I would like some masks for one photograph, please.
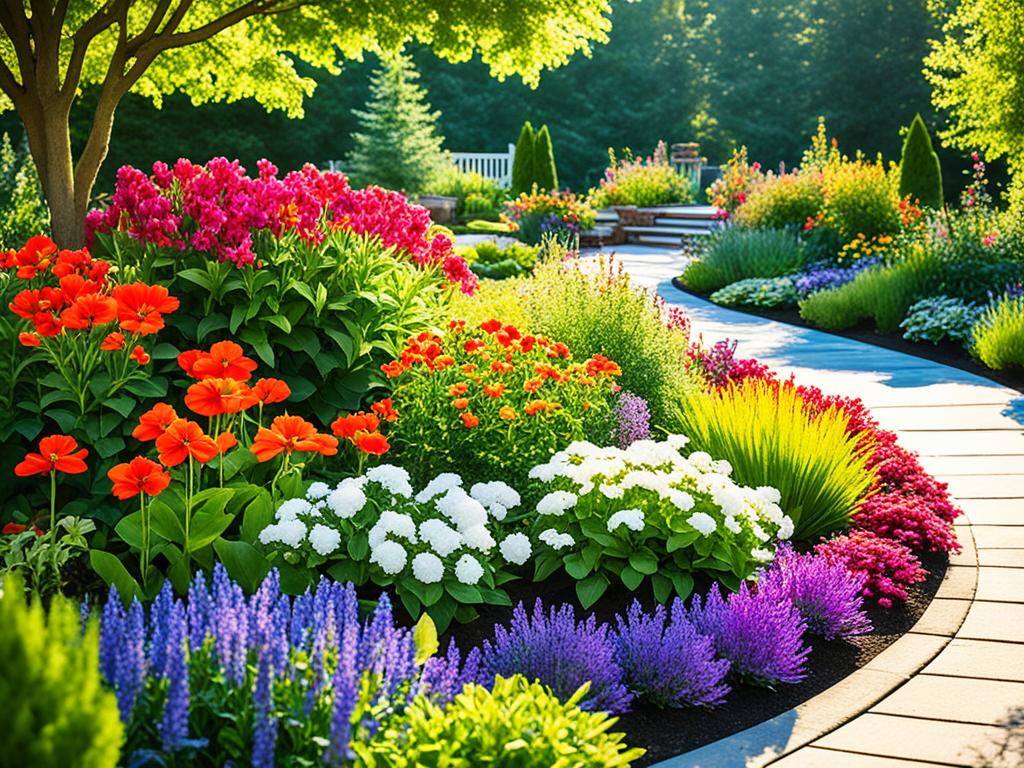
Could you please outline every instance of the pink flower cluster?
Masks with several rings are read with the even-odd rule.
[[[464,292],[473,293],[477,280],[462,257],[455,255],[450,238],[440,234],[430,237],[431,221],[427,209],[409,204],[401,194],[372,187],[353,191],[345,174],[319,171],[309,164],[278,179],[278,169],[266,159],[258,162],[258,177],[249,177],[239,162],[216,157],[203,166],[180,158],[172,167],[157,161],[150,176],[131,166],[120,167],[112,200],[107,209],[90,211],[86,220],[87,245],[91,246],[96,232],[121,231],[144,243],[215,254],[221,260],[241,265],[259,264],[256,243],[258,233],[266,232],[276,239],[293,232],[305,243],[318,245],[331,229],[342,228],[379,237],[385,247],[394,247],[399,257],[409,258],[422,268],[440,266],[449,282],[458,283]]]
[[[923,581],[927,575],[916,555],[907,547],[900,543],[865,530],[854,530],[847,534],[822,542],[815,547],[816,553],[830,562],[842,562],[851,573],[865,577],[862,593],[866,598],[874,599],[882,608],[891,608],[895,601],[905,601],[909,595],[907,587]]]

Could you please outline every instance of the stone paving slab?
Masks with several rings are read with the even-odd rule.
[[[978,556],[978,562],[981,567],[1005,567],[1024,568],[1024,550],[1020,549],[1003,549],[998,548],[979,551]]]
[[[979,550],[992,548],[1007,549],[1019,549],[1024,548],[1024,526],[979,525],[973,527],[973,531],[975,542]]]
[[[969,517],[972,524],[978,526],[1024,525],[1024,500],[1018,499],[961,499],[957,502]],[[998,483],[1000,478],[992,477],[992,483]]]
[[[951,476],[940,478],[948,484],[951,495],[961,500],[970,499],[1003,499],[1015,501],[1019,508],[1021,504],[1020,500],[1024,495],[1024,474],[979,474],[972,476]]]
[[[936,675],[917,675],[869,711],[875,713],[908,716],[962,723],[974,723],[982,725],[998,725],[1003,723],[1024,700],[1024,682],[1011,682]]]
[[[1019,474],[1024,472],[1024,454],[1012,455],[958,457],[933,456],[921,457],[922,464],[928,472],[943,479],[947,479],[954,476],[985,474],[996,475]]]
[[[929,762],[898,760],[888,757],[880,757],[813,747],[808,747],[771,764],[773,768],[934,768],[945,764]]]
[[[1024,435],[1004,430],[972,431],[914,432],[900,434],[900,444],[925,456],[978,456],[1001,455],[1019,455],[1024,447]]]
[[[1024,604],[1014,604],[994,602],[975,601],[971,606],[957,636],[961,638],[1004,641],[1009,642],[1024,642]]]
[[[1003,602],[1024,603],[1024,569],[1014,568],[985,567],[981,569],[978,574],[977,588],[975,596],[977,600]]]
[[[977,566],[956,566],[952,565],[947,567],[945,575],[936,594],[936,598],[948,598],[966,600],[972,600],[975,596],[978,574]]]
[[[885,428],[900,431],[941,431],[953,429],[1003,429],[1020,432],[1024,430],[1024,425],[1013,417],[1003,403],[958,405],[954,410],[947,404],[937,404],[926,406],[902,407],[877,407],[871,412]]]
[[[1024,683],[1024,644],[963,639],[955,637],[922,671],[923,675],[932,674],[980,678],[992,680],[1009,680]]]
[[[971,599],[951,599],[935,597],[913,628],[916,633],[940,635],[950,637],[954,635],[965,619],[972,604]]]

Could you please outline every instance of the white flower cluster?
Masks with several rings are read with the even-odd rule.
[[[276,511],[276,521],[263,529],[258,537],[263,544],[281,544],[297,550],[307,542],[317,554],[327,557],[341,547],[343,530],[348,537],[358,532],[351,520],[369,504],[376,516],[364,521],[369,549],[369,561],[389,575],[399,575],[409,566],[413,577],[426,585],[442,581],[448,566],[461,584],[476,585],[485,574],[485,565],[496,548],[503,559],[514,565],[526,564],[532,553],[531,539],[522,532],[506,535],[499,545],[493,532],[509,511],[521,505],[520,494],[504,482],[475,483],[467,494],[461,477],[454,473],[441,473],[414,495],[408,473],[402,468],[386,464],[369,469],[362,477],[342,480],[334,489],[322,482],[312,483],[305,497],[286,500]]]
[[[575,442],[566,449],[554,454],[548,462],[534,467],[528,475],[545,483],[568,479],[574,490],[551,491],[536,506],[537,515],[560,517],[593,493],[590,502],[609,512],[606,523],[610,532],[642,531],[650,521],[652,506],[691,514],[682,518],[687,525],[702,536],[711,536],[722,529],[734,535],[746,533],[755,541],[750,557],[761,562],[773,558],[772,539],[787,539],[793,534],[793,521],[779,508],[780,493],[772,487],[751,488],[737,484],[731,477],[732,467],[727,461],[715,459],[705,452],[694,452],[685,457],[680,451],[689,441],[684,435],[672,435],[663,441],[643,440],[632,443],[628,448],[600,447],[588,442]],[[541,532],[539,539],[557,550],[572,545],[571,537],[552,528]],[[648,494],[636,494],[634,489],[641,489]],[[625,497],[629,494],[626,503],[615,503]],[[700,510],[692,511],[699,501]]]

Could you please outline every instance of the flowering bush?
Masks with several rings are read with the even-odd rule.
[[[344,763],[353,758],[352,746],[369,741],[418,694],[444,701],[462,689],[462,672],[454,658],[425,660],[435,650],[425,639],[429,634],[395,627],[387,597],[381,597],[368,620],[360,623],[355,589],[324,580],[316,588],[293,599],[281,594],[277,574],[272,572],[250,598],[217,566],[210,587],[200,573],[190,584],[188,605],[175,598],[166,586],[147,614],[136,600],[127,609],[114,589],[103,608],[100,632],[99,670],[115,693],[127,736],[122,749],[128,763],[155,755],[164,761],[250,764],[256,768],[273,768],[276,755],[309,762]]]
[[[805,667],[810,648],[803,641],[806,625],[797,607],[789,600],[779,600],[770,593],[750,590],[744,582],[737,591],[724,598],[717,584],[713,586],[703,600],[696,595],[688,611],[684,609],[682,602],[678,600],[672,606],[673,620],[685,614],[699,632],[712,638],[718,654],[729,661],[731,674],[742,681],[771,688],[780,683],[795,683],[806,677]]]
[[[722,172],[722,176],[714,181],[706,191],[710,204],[719,208],[719,218],[728,219],[741,206],[747,201],[751,187],[764,178],[759,162],[749,163],[746,146],[742,146],[738,149],[734,149],[731,157]]]
[[[617,428],[615,441],[619,448],[628,448],[634,441],[648,439],[651,435],[650,422],[650,411],[647,403],[643,398],[624,391],[620,396],[618,405],[616,409]]]
[[[615,646],[607,624],[599,624],[593,615],[577,623],[573,607],[567,603],[557,609],[553,606],[546,612],[539,598],[529,616],[521,602],[516,606],[509,627],[495,626],[494,641],[484,640],[481,663],[481,681],[489,686],[495,676],[508,677],[513,674],[521,674],[546,686],[560,699],[567,699],[588,682],[589,688],[580,700],[580,707],[585,710],[604,711],[614,714],[627,711],[633,698],[623,683],[623,672],[615,660]]]
[[[816,546],[815,551],[828,561],[843,564],[847,570],[864,578],[862,593],[865,598],[873,599],[883,608],[891,608],[896,601],[905,601],[909,595],[907,588],[924,580],[927,576],[918,559],[907,546],[864,530],[855,530],[848,534],[825,541]]]
[[[624,618],[616,615],[617,629],[613,636],[615,647],[615,661],[622,668],[626,687],[639,698],[660,707],[714,706],[723,702],[730,689],[725,680],[730,668],[728,659],[716,659],[713,639],[699,633],[683,611],[674,611],[670,620],[664,606],[658,604],[652,614],[644,614],[638,601],[633,600]]]
[[[506,210],[502,217],[518,234],[518,238],[531,245],[539,245],[544,235],[549,234],[566,243],[570,242],[582,231],[592,228],[596,221],[596,213],[586,201],[567,190],[563,191],[539,192],[535,190],[531,194],[526,192],[506,203]]]
[[[950,523],[938,515],[927,502],[916,496],[898,492],[890,493],[878,492],[865,499],[858,508],[854,520],[858,528],[875,533],[879,536],[899,542],[918,552],[955,552],[961,549]]]
[[[770,172],[750,187],[745,200],[737,209],[734,218],[737,225],[749,228],[799,228],[809,219],[813,219],[823,209],[825,198],[823,175],[820,171],[802,172],[798,171],[776,175]]]
[[[442,473],[414,494],[407,471],[392,465],[379,465],[359,477],[344,479],[333,488],[322,482],[311,484],[304,497],[288,499],[276,509],[275,521],[260,531],[258,540],[280,554],[283,568],[294,583],[314,579],[316,567],[326,566],[334,578],[391,587],[414,618],[426,609],[439,627],[446,628],[453,617],[464,622],[476,617],[475,604],[511,605],[502,585],[515,576],[507,569],[525,564],[533,554],[530,540],[523,532],[509,533],[500,525],[509,511],[520,505],[519,493],[501,481],[474,484],[467,492],[459,475]]]
[[[787,539],[793,532],[792,520],[779,509],[777,490],[766,487],[756,489],[740,486],[729,477],[732,470],[727,461],[715,461],[707,453],[695,452],[685,458],[679,451],[689,440],[681,435],[672,435],[665,442],[637,441],[624,450],[576,442],[530,471],[530,477],[542,481],[549,492],[537,504],[534,525],[537,540],[546,545],[536,558],[535,579],[542,579],[561,566],[577,581],[576,592],[584,608],[594,604],[615,579],[634,591],[648,580],[658,602],[666,602],[674,591],[683,598],[693,590],[693,572],[706,571],[733,589],[754,572],[758,564],[772,560],[775,538]]]
[[[804,273],[795,278],[794,285],[798,298],[802,299],[814,293],[833,289],[850,282],[863,270],[880,263],[877,257],[867,257],[856,260],[848,267],[834,267],[831,262],[816,262],[805,268]]]
[[[589,204],[597,209],[615,206],[630,206],[647,207],[675,203],[684,204],[692,201],[692,197],[689,180],[669,163],[667,147],[664,141],[659,141],[653,153],[645,158],[641,156],[634,157],[627,148],[622,159],[617,159],[613,150],[609,149],[610,164],[599,183],[599,187],[590,191],[588,198]]]
[[[849,266],[859,266],[863,269],[863,262],[878,262],[891,260],[897,247],[896,241],[890,234],[882,234],[869,237],[859,232],[855,237],[844,244],[836,256],[836,260],[840,265]]]
[[[498,475],[521,487],[528,469],[571,441],[587,438],[610,439],[614,426],[614,381],[622,372],[616,363],[599,354],[576,364],[565,343],[527,333],[492,319],[471,330],[461,321],[452,321],[444,338],[427,332],[410,339],[400,357],[382,368],[393,381],[393,403],[400,416],[393,426],[393,443],[400,454],[413,456],[417,480],[422,481],[457,465],[467,480],[485,480]]]
[[[774,278],[749,278],[732,283],[716,291],[709,297],[711,301],[726,306],[754,306],[766,308],[796,305],[797,295],[792,277],[776,277]]]

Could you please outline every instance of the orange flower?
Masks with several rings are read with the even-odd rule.
[[[561,405],[557,403],[544,400],[535,400],[528,403],[524,408],[525,413],[528,415],[534,415],[537,413],[542,412],[553,411],[561,408]]]
[[[400,360],[396,360],[382,365],[381,364],[381,369],[385,374],[387,378],[395,378],[404,372],[408,366]]]
[[[116,351],[122,349],[124,345],[124,336],[119,332],[112,332],[106,336],[100,346],[100,349],[106,351]]]
[[[363,431],[356,434],[355,439],[355,444],[360,451],[367,454],[379,456],[387,453],[390,448],[387,438],[381,433],[376,431],[368,432]]]
[[[586,370],[592,376],[608,375],[615,376],[621,375],[621,369],[619,365],[613,361],[602,355],[595,355],[586,362]]]
[[[180,367],[184,370],[186,374],[192,378],[200,378],[194,371],[194,367],[197,361],[208,354],[200,350],[188,350],[178,354],[177,361]]]
[[[92,293],[78,296],[72,305],[62,312],[61,319],[65,327],[75,329],[83,329],[95,325],[102,325],[113,321],[117,315],[117,302],[109,296]]]
[[[512,371],[514,367],[512,363],[505,361],[493,361],[491,365],[492,371],[499,373],[506,373]]]
[[[393,407],[392,398],[385,398],[371,405],[371,411],[381,419],[390,423],[396,421],[398,417],[398,413]]]
[[[41,342],[38,334],[27,332],[23,332],[19,334],[19,341],[23,346],[30,347],[39,347]]]
[[[519,344],[521,351],[528,354],[534,347],[537,339],[532,335],[522,336]]]
[[[226,431],[217,436],[216,441],[220,454],[224,454],[229,450],[237,445],[238,441],[231,432]]]
[[[479,423],[479,417],[467,411],[459,415],[465,427],[470,428],[476,427]]]
[[[255,361],[244,356],[242,347],[231,341],[222,341],[212,345],[208,354],[203,355],[194,361],[192,368],[192,375],[197,379],[214,378],[231,378],[243,382],[249,380],[257,365]]]
[[[171,479],[169,473],[162,468],[159,464],[143,457],[136,457],[129,462],[116,465],[107,472],[107,476],[113,483],[112,494],[120,500],[125,500],[144,493],[150,496],[156,496],[166,489]]]
[[[470,363],[462,366],[462,372],[467,375],[473,373],[477,370],[478,366],[474,363]]]
[[[496,399],[502,396],[505,391],[505,385],[500,383],[499,384],[489,385],[485,385],[484,390],[486,395]]]
[[[159,285],[150,286],[143,283],[133,283],[114,287],[112,294],[118,305],[117,316],[122,329],[142,335],[154,334],[165,326],[162,315],[177,310],[180,304],[178,299],[170,296],[166,288]]]
[[[63,328],[61,321],[51,313],[47,312],[40,312],[32,317],[36,333],[42,336],[50,337],[54,337],[60,334]]]
[[[455,333],[461,333],[465,328],[466,324],[466,320],[451,320],[448,325],[448,329]]]
[[[139,424],[132,432],[133,437],[144,442],[155,440],[162,435],[167,429],[178,417],[173,407],[165,403],[158,403],[140,417]]]
[[[478,352],[487,346],[483,340],[477,339],[470,339],[464,343],[464,349],[466,353],[473,354]]]
[[[460,410],[468,408],[469,402],[467,398],[461,397],[453,400],[452,403],[453,407]]]
[[[136,361],[141,366],[147,365],[150,361],[150,356],[141,345],[136,345],[129,356]]]
[[[465,382],[461,382],[451,386],[448,391],[449,396],[453,397],[457,397],[465,394],[468,390],[468,386]]]
[[[543,384],[543,380],[538,378],[533,378],[524,383],[524,391],[528,393],[535,393],[541,388]]]
[[[502,328],[502,323],[498,320],[493,318],[480,324],[479,328],[486,333],[494,333]]]
[[[52,472],[61,472],[69,474],[83,474],[87,469],[84,459],[88,454],[87,449],[78,449],[77,441],[72,437],[64,435],[50,435],[39,440],[39,453],[29,452],[15,468],[15,475],[22,477],[48,474]]]
[[[189,386],[185,399],[186,406],[197,414],[210,417],[222,414],[235,414],[256,404],[257,399],[247,385],[233,378],[206,378]]]
[[[43,235],[37,235],[30,238],[20,250],[14,255],[14,264],[18,266],[16,276],[21,279],[32,279],[39,272],[45,271],[51,263],[51,257],[57,250],[57,246],[50,238]]]
[[[250,449],[261,463],[266,461],[285,451],[289,454],[293,451],[308,452],[316,452],[326,456],[337,454],[338,440],[333,437],[317,433],[314,425],[297,416],[284,415],[275,418],[270,428],[259,428]]]
[[[512,407],[508,406],[503,406],[499,411],[499,417],[505,420],[512,420],[517,418],[517,413]]]
[[[354,436],[361,431],[371,432],[377,430],[380,422],[377,416],[371,413],[360,412],[353,414],[338,417],[331,425],[332,432],[339,437],[354,441]]]
[[[266,405],[284,401],[291,395],[291,390],[287,383],[281,380],[273,378],[260,378],[252,388],[252,392],[260,403]]]
[[[165,466],[174,467],[191,458],[201,463],[207,463],[220,452],[216,442],[204,433],[198,423],[182,418],[173,421],[167,428],[165,432],[156,439],[156,447],[159,453],[159,459]]]
[[[455,364],[455,358],[449,355],[440,355],[433,359],[433,366],[435,370],[443,370]]]

